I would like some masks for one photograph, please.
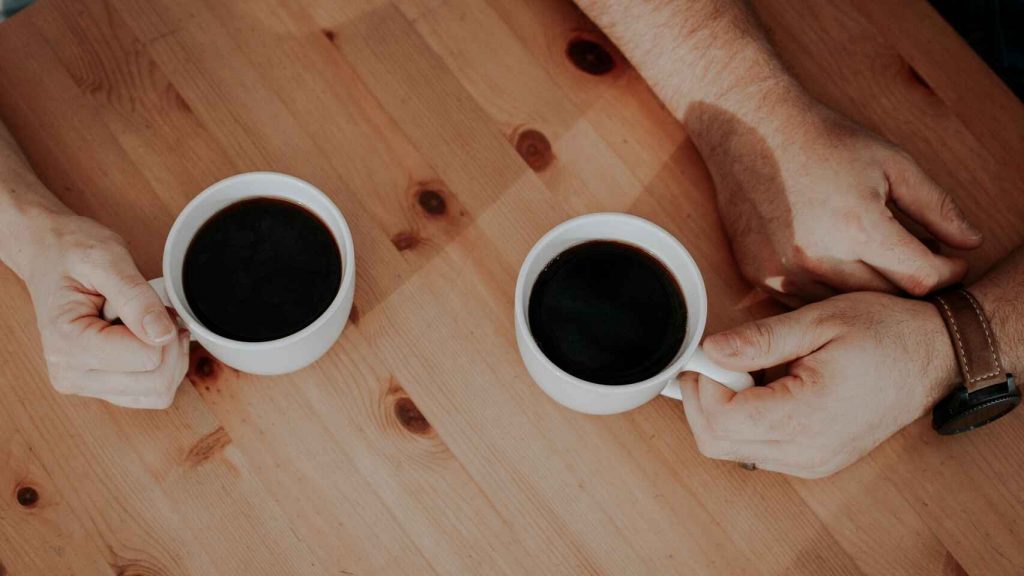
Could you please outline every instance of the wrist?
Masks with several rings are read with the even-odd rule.
[[[825,128],[828,110],[810,96],[789,75],[778,75],[728,91],[715,100],[694,102],[687,109],[683,121],[688,134],[700,151],[706,162],[713,163],[721,159],[732,167],[738,159],[754,160],[764,155],[766,147],[769,151],[788,148]]]
[[[14,271],[18,276],[27,281],[31,275],[34,264],[46,260],[45,255],[41,254],[52,242],[58,221],[70,213],[62,204],[46,202],[50,194],[43,189],[44,194],[39,194],[33,188],[42,184],[29,182],[11,183],[8,180],[0,194],[0,260]]]

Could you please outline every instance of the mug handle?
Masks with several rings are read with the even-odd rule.
[[[163,277],[148,281],[149,285],[153,288],[156,293],[165,307],[173,309],[166,291],[166,287]],[[117,310],[108,299],[104,304],[101,313],[101,317],[108,322],[112,322],[120,318]],[[172,315],[180,328],[186,328],[181,319],[175,315]],[[195,341],[195,337],[190,333],[190,341]]]
[[[684,368],[684,371],[691,371],[698,372],[722,384],[736,392],[740,392],[754,386],[753,378],[747,372],[737,372],[725,369],[710,360],[704,353],[701,347],[698,347],[689,361]],[[663,390],[661,394],[670,398],[682,400],[677,377],[673,378]]]

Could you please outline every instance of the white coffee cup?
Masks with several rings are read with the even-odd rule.
[[[334,203],[321,191],[306,181],[284,174],[269,172],[252,172],[230,177],[214,184],[195,197],[179,214],[166,239],[162,263],[163,277],[149,281],[166,306],[173,308],[192,338],[223,363],[244,372],[263,375],[283,374],[303,368],[321,357],[338,339],[348,319],[353,301],[356,275],[353,240],[345,219]],[[263,342],[236,341],[214,333],[197,319],[185,298],[182,280],[182,270],[186,252],[194,236],[203,224],[222,209],[239,201],[260,197],[288,200],[305,208],[317,216],[328,228],[337,242],[342,261],[342,276],[338,292],[328,308],[313,322],[299,331],[280,339]],[[117,318],[117,311],[106,305],[103,311],[104,318]]]
[[[681,399],[676,377],[683,371],[700,372],[738,392],[754,385],[750,374],[725,370],[707,358],[699,345],[706,323],[708,311],[706,289],[700,272],[692,257],[677,239],[660,227],[644,219],[632,215],[613,213],[595,213],[574,218],[555,227],[537,242],[526,257],[519,274],[515,294],[515,321],[518,348],[528,371],[537,384],[553,399],[570,409],[589,414],[611,414],[627,411],[648,402],[659,394]],[[572,246],[595,240],[618,241],[641,248],[656,257],[674,276],[683,293],[687,312],[686,333],[680,349],[672,362],[658,374],[646,380],[631,384],[611,386],[585,381],[566,373],[544,355],[532,335],[529,324],[528,305],[532,289],[541,271],[557,256]]]

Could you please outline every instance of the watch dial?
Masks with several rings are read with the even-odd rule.
[[[1009,399],[1003,399],[1003,400],[980,406],[962,415],[956,423],[956,427],[960,429],[967,430],[981,426],[990,422],[998,418],[1011,410],[1017,403]]]

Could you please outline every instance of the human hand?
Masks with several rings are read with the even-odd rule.
[[[110,230],[89,219],[66,213],[47,215],[32,247],[33,255],[19,271],[31,292],[51,383],[58,392],[98,398],[123,407],[161,409],[169,407],[188,368],[188,333],[179,330],[159,298],[138,271],[123,240]],[[114,325],[102,319],[101,312],[106,299],[113,304],[124,325]]]
[[[789,363],[786,375],[769,384],[736,393],[706,377],[687,372],[680,381],[685,412],[701,453],[712,458],[755,463],[757,467],[806,478],[824,477],[846,467],[931,408],[959,379],[952,345],[942,319],[932,304],[879,293],[857,293],[839,296],[778,316],[754,322],[708,337],[703,344],[706,355],[729,370],[753,371]]]
[[[979,247],[983,236],[967,220],[952,197],[935,184],[904,151],[805,97],[780,96],[760,113],[748,115],[757,127],[711,105],[695,103],[687,115],[687,125],[714,179],[720,212],[740,269],[748,279],[791,306],[828,297],[836,293],[865,290],[895,293],[901,290],[919,296],[962,279],[967,265],[962,259],[934,254],[896,220],[886,204],[890,201],[944,244],[961,250]]]

